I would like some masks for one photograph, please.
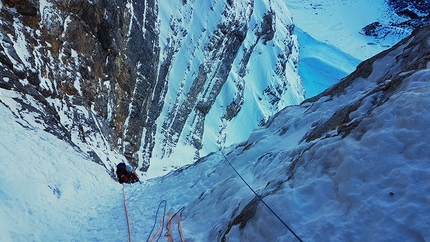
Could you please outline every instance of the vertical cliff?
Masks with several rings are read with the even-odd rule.
[[[21,107],[14,113],[25,120],[29,128],[43,128],[90,154],[96,162],[110,166],[123,156],[131,163],[143,171],[147,170],[152,159],[157,161],[181,158],[182,162],[190,162],[222,146],[242,140],[254,129],[283,107],[301,102],[304,94],[297,72],[298,49],[291,19],[283,1],[259,1],[247,0],[222,2],[216,1],[176,1],[167,3],[155,1],[98,1],[2,0],[0,14],[0,59],[1,71],[0,88],[9,94],[3,94],[2,104],[11,107],[7,97]],[[185,154],[184,149],[192,151]]]

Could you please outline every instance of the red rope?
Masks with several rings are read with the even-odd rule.
[[[128,214],[128,210],[126,204],[126,195],[124,187],[124,183],[123,186],[123,193],[124,201],[124,205],[126,216],[128,228],[129,242],[132,242],[132,238],[131,234],[130,223]]]
[[[182,207],[179,211],[172,215],[170,212],[167,214],[169,218],[167,225],[167,231],[165,234],[167,237],[168,235],[168,242],[173,242],[173,238],[171,232],[170,232],[172,224],[172,221],[175,216],[177,217],[179,233],[181,237],[181,242],[183,242],[185,241],[184,236],[182,230],[181,218],[180,217],[181,210],[183,210],[183,208]]]
[[[156,238],[160,232],[160,236],[157,240],[161,237],[164,225],[164,220],[167,216],[168,221],[166,226],[167,230],[164,234],[164,236],[168,237],[168,242],[173,242],[173,236],[171,232],[172,222],[172,221],[175,216],[177,217],[178,227],[179,233],[181,238],[181,242],[185,242],[185,239],[182,231],[182,227],[180,215],[181,215],[181,211],[185,209],[184,208],[183,206],[179,211],[175,213],[169,212],[166,215],[166,208],[167,202],[168,201],[165,200],[161,201],[157,210],[153,228],[148,236],[147,242],[153,242]],[[160,218],[159,227],[153,237],[149,240],[150,236],[152,233],[155,227],[159,210],[160,207],[163,202],[164,204],[164,215]]]

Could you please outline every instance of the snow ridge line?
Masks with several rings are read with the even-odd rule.
[[[283,225],[296,237],[298,241],[303,242],[303,240],[286,224],[271,208],[268,204],[265,203],[261,196],[256,193],[255,191],[245,180],[234,167],[221,150],[220,152],[224,158],[230,166],[240,178],[248,187],[262,203],[266,206]]]

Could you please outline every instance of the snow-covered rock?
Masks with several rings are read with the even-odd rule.
[[[89,1],[85,0],[69,1],[34,0],[12,1],[4,0],[1,6],[0,25],[1,31],[0,60],[2,76],[8,78],[0,80],[0,87],[18,92],[20,97],[13,100],[29,104],[16,112],[18,116],[28,113],[35,113],[40,127],[65,139],[91,154],[96,162],[104,164],[109,170],[115,162],[111,154],[122,155],[131,163],[146,172],[151,160],[162,168],[191,163],[203,155],[246,138],[253,129],[264,123],[276,112],[288,105],[297,104],[304,99],[304,91],[297,73],[298,47],[291,18],[283,1],[189,1]]]

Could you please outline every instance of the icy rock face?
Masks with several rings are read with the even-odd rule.
[[[297,73],[298,51],[296,38],[292,35],[293,26],[286,7],[282,1],[229,1],[225,2],[177,1],[168,4],[150,0],[142,2],[124,1],[62,1],[2,0],[0,19],[1,36],[0,57],[1,73],[0,88],[20,94],[13,98],[20,106],[17,117],[32,119],[28,113],[34,113],[38,120],[33,125],[46,130],[88,152],[100,163],[109,164],[110,153],[124,155],[128,161],[144,171],[149,167],[151,155],[161,159],[169,157],[182,147],[191,147],[194,153],[181,159],[192,160],[221,146],[244,139],[252,129],[265,122],[274,113],[288,105],[296,104],[303,100],[304,92]],[[241,132],[226,135],[239,127]]]

